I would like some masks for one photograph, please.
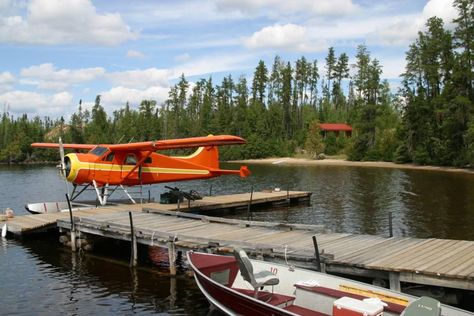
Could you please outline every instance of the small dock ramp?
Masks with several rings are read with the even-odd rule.
[[[86,210],[74,211],[75,216],[84,217],[91,215],[108,214],[123,210],[140,211],[144,208],[161,211],[185,211],[189,210],[196,211],[217,211],[223,209],[229,209],[243,207],[247,207],[250,202],[252,206],[258,205],[263,207],[281,203],[295,203],[309,201],[312,193],[303,191],[270,191],[266,191],[226,195],[206,196],[200,200],[185,202],[178,204],[166,204],[154,203],[109,205],[101,207],[92,207]],[[6,223],[8,231],[16,235],[23,235],[40,232],[56,227],[57,220],[69,218],[69,212],[28,215],[18,215],[13,218],[9,218],[6,222],[1,222],[2,226]]]

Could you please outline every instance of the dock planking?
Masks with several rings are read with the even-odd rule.
[[[313,234],[317,237],[320,252],[324,253],[326,271],[331,272],[382,278],[429,285],[441,286],[474,291],[474,241],[411,238],[407,237],[389,237],[342,233],[329,233],[320,225],[292,224],[269,222],[248,221],[194,214],[187,211],[224,209],[247,206],[250,198],[250,193],[222,196],[206,197],[201,200],[188,203],[166,205],[154,203],[109,206],[73,212],[76,230],[86,234],[91,234],[129,241],[131,237],[128,211],[133,211],[134,230],[137,242],[146,245],[168,247],[171,240],[177,250],[202,249],[212,248],[223,250],[238,246],[272,260],[314,268],[314,247],[312,241]],[[19,216],[8,220],[8,230],[19,235],[57,226],[64,231],[70,229],[69,212]],[[278,203],[290,200],[309,199],[310,193],[293,191],[286,192],[253,192],[252,204]]]
[[[467,290],[474,290],[474,241],[411,238],[407,237],[390,237],[335,233],[329,233],[320,225],[285,224],[228,219],[180,212],[173,212],[156,209],[151,205],[146,205],[141,213],[134,213],[134,229],[138,244],[168,247],[170,240],[174,242],[176,249],[183,251],[193,249],[204,250],[210,247],[216,250],[243,247],[258,255],[262,255],[269,260],[288,262],[301,266],[314,267],[314,249],[311,239],[314,234],[317,238],[319,249],[324,252],[326,271],[368,276],[385,275],[388,279],[390,274],[396,274],[398,280],[420,284],[444,286]],[[128,222],[128,212],[122,211],[111,217],[107,215],[74,216],[77,231],[123,240],[130,240],[130,226]],[[70,226],[69,218],[58,220],[58,226],[67,230]]]

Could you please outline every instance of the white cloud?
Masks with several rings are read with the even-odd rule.
[[[11,1],[9,0],[0,0],[0,14],[6,10],[8,10],[11,6]]]
[[[135,50],[129,50],[126,55],[127,58],[144,58],[145,56],[142,52]]]
[[[265,27],[243,40],[245,46],[252,49],[273,49],[298,52],[311,52],[324,50],[327,47],[326,42],[314,39],[310,39],[307,28],[299,25],[291,24],[280,25],[279,23],[274,25]]]
[[[385,17],[377,18],[372,20],[376,26],[365,34],[368,44],[384,46],[394,46],[407,47],[417,36],[419,29],[420,31],[424,22],[419,15],[408,15],[404,16],[398,16],[389,18]]]
[[[208,22],[217,21],[226,21],[244,18],[240,12],[228,12],[224,14],[220,10],[216,10],[215,4],[210,1],[179,1],[165,2],[155,1],[150,4],[146,4],[139,9],[140,11],[134,13],[135,18],[134,19],[139,23],[143,21],[154,24],[165,22],[167,24],[183,24],[183,20],[188,24]],[[147,14],[143,14],[143,12],[147,12]]]
[[[6,72],[1,72],[0,75],[0,93],[3,92],[10,90],[13,88],[13,84],[14,84],[16,80],[14,76],[9,72],[8,71]]]
[[[137,37],[124,22],[119,13],[107,13],[99,14],[90,0],[31,0],[27,5],[27,13],[25,17],[18,14],[6,16],[0,19],[0,42],[9,42],[52,45],[57,44],[68,44],[87,43],[103,45],[116,45],[120,43]]]
[[[258,12],[263,15],[275,17],[279,17],[294,14],[301,14],[315,16],[329,15],[334,16],[334,15],[341,16],[356,13],[360,8],[350,0],[320,0],[316,1],[312,0],[296,0],[292,1],[284,0],[217,0],[216,3],[218,10],[224,11],[236,11],[248,14]]]
[[[425,5],[422,12],[418,14],[414,14],[398,16],[383,17],[383,21],[379,18],[375,18],[378,22],[374,30],[367,35],[370,43],[378,45],[385,45],[408,46],[417,37],[418,31],[423,30],[428,19],[434,16],[441,18],[445,24],[445,27],[452,28],[453,26],[452,20],[457,17],[457,12],[453,5],[453,0],[430,0]]]
[[[100,93],[101,97],[101,102],[104,106],[106,108],[110,110],[116,109],[124,106],[128,102],[132,105],[137,105],[143,100],[155,100],[159,105],[166,100],[168,96],[169,87],[156,86],[150,87],[146,89],[137,89],[118,86],[106,91]]]
[[[142,70],[134,70],[119,72],[115,72],[109,73],[105,76],[115,84],[124,87],[131,88],[144,89],[153,86],[168,87],[169,83],[168,82],[169,78],[173,76],[173,71],[166,69],[149,68]]]
[[[8,104],[10,111],[17,113],[23,113],[43,115],[60,115],[66,111],[68,107],[72,106],[73,96],[68,92],[62,92],[51,95],[40,94],[35,92],[15,90],[17,91],[11,91],[0,95],[0,104]]]
[[[456,10],[453,5],[453,0],[431,0],[423,7],[422,18],[424,22],[431,17],[436,16],[442,19],[446,25],[451,25],[453,19],[457,17],[458,14]]]
[[[37,65],[22,69],[20,74],[23,78],[21,82],[24,84],[29,84],[36,85],[39,89],[58,90],[64,90],[72,85],[87,82],[101,78],[105,73],[105,69],[101,67],[77,69],[76,70],[68,69],[55,69],[54,65],[50,63],[44,63],[46,64]]]
[[[226,71],[230,71],[249,67],[247,63],[250,59],[250,55],[240,54],[238,56],[234,55],[207,56],[203,58],[184,63],[172,69],[164,69],[150,68],[142,70],[135,70],[120,72],[109,73],[105,76],[116,86],[108,90],[100,93],[102,102],[108,110],[115,109],[121,107],[127,102],[133,105],[137,105],[144,99],[156,100],[158,104],[164,102],[168,97],[169,89],[171,85],[170,81],[177,78],[183,73],[188,77]],[[194,84],[190,82],[190,88]]]
[[[206,74],[222,72],[228,72],[245,69],[254,66],[255,56],[239,53],[240,54],[216,55],[212,55],[210,54],[205,57],[193,60],[189,62],[181,64],[173,69],[173,74],[172,78],[177,78],[184,73],[186,77],[193,76],[206,75]]]

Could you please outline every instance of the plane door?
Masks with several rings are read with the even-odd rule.
[[[132,153],[128,153],[125,158],[123,167],[122,168],[122,176],[123,178],[127,176],[128,174],[127,180],[128,179],[140,180],[141,171],[141,167],[136,168],[132,173],[132,174],[128,175],[131,170],[135,167],[137,163],[137,159],[136,155]]]

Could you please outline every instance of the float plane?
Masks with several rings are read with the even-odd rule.
[[[218,146],[229,145],[246,144],[245,140],[239,137],[230,135],[209,135],[211,136],[117,144],[63,144],[60,138],[58,143],[34,143],[30,146],[37,148],[59,148],[61,160],[59,165],[60,173],[68,182],[72,183],[74,189],[70,200],[74,200],[91,185],[95,188],[98,200],[101,205],[106,205],[108,197],[119,187],[124,190],[128,197],[135,202],[124,187],[158,183],[212,178],[222,175],[234,174],[243,177],[249,176],[250,172],[246,166],[241,166],[239,170],[228,170],[220,169],[219,164]],[[156,152],[164,150],[188,148],[199,147],[194,153],[188,156],[168,156]],[[76,152],[64,155],[64,149],[70,149]],[[109,192],[109,186],[113,191]]]

